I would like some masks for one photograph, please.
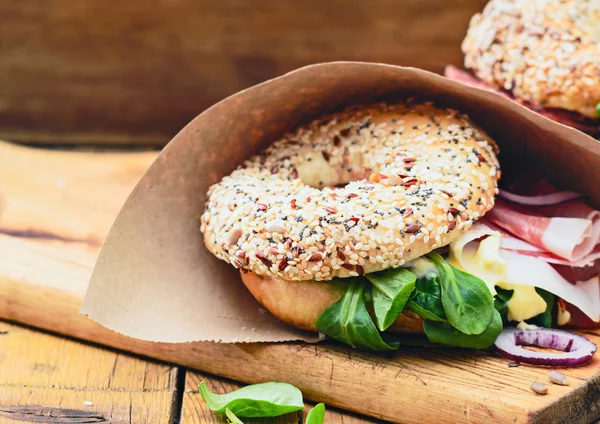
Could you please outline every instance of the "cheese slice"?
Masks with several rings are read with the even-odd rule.
[[[510,290],[514,290],[514,292],[507,304],[507,316],[510,321],[520,322],[534,317],[546,311],[547,305],[545,301],[536,291],[534,286],[519,284],[512,284],[503,282],[499,282],[497,286],[503,289]]]
[[[506,272],[506,265],[499,255],[500,233],[493,231],[487,227],[476,224],[466,233],[450,244],[450,253],[449,262],[454,266],[480,278],[486,283],[494,296],[496,294],[495,285],[502,280]],[[484,236],[486,237],[482,242],[477,241]]]

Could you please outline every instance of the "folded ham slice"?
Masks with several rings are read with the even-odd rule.
[[[600,274],[600,246],[597,246],[591,254],[578,261],[571,261],[560,257],[513,235],[502,228],[485,218],[477,221],[490,229],[501,234],[500,249],[539,258],[551,264],[563,275],[570,281],[581,281],[586,280]],[[572,278],[569,276],[578,276]]]
[[[578,193],[567,191],[536,195],[532,196],[525,196],[503,190],[499,190],[499,196],[504,199],[519,204],[533,206],[546,206],[555,205],[566,201],[578,199],[584,197]]]
[[[529,103],[515,98],[508,92],[492,86],[480,80],[469,73],[453,66],[449,65],[445,69],[444,75],[448,78],[470,86],[499,94],[512,100],[552,120],[577,129],[594,137],[600,136],[600,120],[596,119],[591,119],[580,114],[562,109],[544,108],[537,107]]]
[[[521,239],[543,250],[572,263],[576,262],[588,264],[600,257],[600,252],[595,251],[600,241],[600,212],[589,207],[582,202],[573,200],[554,205],[536,207],[517,205],[498,197],[494,208],[486,215],[486,219]],[[517,250],[532,250],[527,249],[516,247]]]
[[[558,264],[547,261],[552,264],[553,268],[564,278],[570,282],[582,281],[586,281],[596,276],[600,275],[600,257],[592,262],[584,266],[574,266],[570,264]],[[600,250],[597,251],[600,253]]]

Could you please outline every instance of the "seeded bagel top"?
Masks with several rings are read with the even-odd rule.
[[[210,188],[201,227],[206,245],[213,254],[239,268],[261,275],[293,280],[329,280],[335,277],[350,277],[399,266],[432,250],[450,243],[493,207],[500,173],[493,141],[464,115],[454,110],[436,107],[431,103],[409,101],[400,103],[353,107],[340,113],[315,121],[275,142],[261,154],[251,158],[241,167]]]

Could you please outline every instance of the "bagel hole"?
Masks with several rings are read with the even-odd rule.
[[[317,189],[332,188],[342,188],[352,182],[367,179],[371,173],[367,169],[363,168],[363,160],[361,152],[352,152],[345,158],[343,164],[339,163],[331,165],[322,152],[315,152],[307,155],[304,161],[298,165],[296,170],[300,179],[304,185]]]

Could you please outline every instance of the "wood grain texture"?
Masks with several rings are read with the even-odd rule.
[[[0,322],[0,422],[21,422],[36,419],[43,422],[169,423],[175,395],[176,383],[178,371],[177,367],[146,361],[123,354],[74,341]]]
[[[227,423],[224,417],[210,411],[198,393],[198,383],[203,380],[216,392],[228,392],[241,388],[242,384],[212,376],[165,365],[38,331],[0,321],[0,423],[12,423],[32,421],[53,423],[60,422],[70,423],[81,422],[148,423],[173,422],[174,414],[180,417],[182,423]],[[366,424],[373,421],[329,409],[327,422],[335,423]],[[275,419],[245,420],[246,424],[296,424],[301,414],[289,414]],[[182,400],[175,392],[180,389],[177,380],[185,375],[186,384]],[[304,414],[313,406],[306,405]]]
[[[487,0],[375,0],[283,1],[261,0],[180,0],[167,2],[162,0],[105,2],[101,0],[60,1],[23,0],[2,4],[0,33],[0,81],[7,81],[0,93],[0,137],[15,141],[60,143],[147,144],[164,144],[184,125],[205,108],[237,91],[307,64],[337,60],[357,60],[416,66],[440,72],[446,64],[462,65],[460,48],[470,17],[483,8]]]
[[[84,242],[94,247],[100,246],[118,211],[136,182],[156,157],[157,152],[114,153],[80,152],[24,148],[14,144],[0,143],[0,159],[2,163],[2,177],[0,181],[0,218],[2,222],[2,232],[18,236],[34,235],[41,237]],[[127,163],[126,168],[121,165]]]
[[[33,237],[26,238],[0,234],[0,317],[26,323],[83,339],[89,340],[244,382],[285,381],[298,386],[308,399],[355,411],[378,418],[414,423],[423,422],[520,422],[553,423],[563,422],[584,423],[600,416],[600,360],[596,356],[587,366],[563,371],[572,382],[569,387],[552,386],[547,396],[535,395],[529,388],[531,381],[547,381],[547,369],[526,366],[508,368],[508,361],[484,352],[448,349],[401,348],[399,352],[389,356],[379,356],[358,352],[333,343],[310,345],[301,343],[247,344],[188,343],[175,345],[134,340],[110,331],[77,313],[98,246],[83,242]],[[86,167],[64,169],[63,177],[67,181],[86,177]],[[13,159],[4,153],[0,158],[0,181],[11,181],[11,174],[3,173],[3,162]],[[91,181],[88,190],[81,191],[80,196],[93,196],[97,184],[103,184],[103,180]],[[586,333],[591,340],[600,343],[600,331]],[[44,225],[44,205],[38,208],[40,225]],[[123,157],[120,167],[127,169],[131,157]],[[7,197],[3,200],[10,206],[11,198]],[[30,151],[34,157],[40,151]],[[4,221],[0,215],[0,229]],[[61,206],[68,210],[69,203]]]

